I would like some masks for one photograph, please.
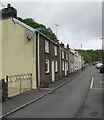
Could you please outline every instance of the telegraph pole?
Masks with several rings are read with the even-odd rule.
[[[81,44],[81,68],[83,71],[83,64],[82,61],[83,63],[82,56],[82,42]]]
[[[57,27],[60,25],[56,24],[55,23],[56,29],[56,37],[57,35]]]

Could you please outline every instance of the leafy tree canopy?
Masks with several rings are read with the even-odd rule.
[[[102,50],[77,50],[83,57],[84,55],[85,60],[87,63],[91,63],[97,61],[102,61]]]
[[[38,22],[35,22],[33,18],[29,18],[23,19],[19,17],[17,19],[22,22],[30,26],[35,29],[40,30],[40,32],[41,32],[47,36],[47,37],[52,38],[54,35],[55,37],[55,35],[49,26],[48,29],[45,25],[37,23]]]

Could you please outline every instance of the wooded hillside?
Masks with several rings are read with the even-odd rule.
[[[86,62],[89,63],[96,61],[101,61],[102,59],[102,50],[76,50],[83,56],[84,56]]]

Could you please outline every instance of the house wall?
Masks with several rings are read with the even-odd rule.
[[[14,75],[23,74],[32,73],[32,88],[36,88],[36,56],[35,57],[36,52],[35,47],[36,43],[36,37],[34,33],[26,28],[16,23],[15,23],[10,19],[5,19],[7,20],[2,20],[3,26],[3,34],[2,32],[3,37],[2,46],[3,46],[2,51],[3,49],[3,69],[2,67],[3,72],[2,76],[3,78],[7,75]],[[31,41],[28,41],[26,37],[27,32],[28,33],[32,35],[32,37]]]
[[[59,79],[60,77],[60,57],[59,50],[59,46],[58,46],[52,42],[50,42],[50,62],[55,61],[53,62],[57,61],[58,63],[58,71],[53,73],[55,73],[55,80]],[[54,46],[58,47],[57,48],[57,56],[55,56]],[[51,72],[51,79],[52,77],[52,70],[50,70]],[[51,62],[50,64],[50,69],[51,67]],[[55,63],[54,66],[55,68]]]
[[[0,81],[2,78],[2,21],[0,19]]]
[[[65,59],[64,61],[65,57],[65,51],[64,54],[64,58],[62,58],[62,53],[63,49],[60,49],[61,54],[60,58],[61,56],[61,77],[64,77],[65,75]],[[63,60],[64,62],[64,71],[63,68]]]
[[[45,37],[40,34],[39,37],[39,60],[38,59],[37,64],[39,62],[39,68],[37,68],[41,70],[37,72],[40,72],[40,77],[38,78],[40,78],[39,82],[40,80],[40,85],[41,87],[46,85],[51,82],[52,82],[52,72],[51,68],[52,70],[51,66],[51,62],[53,61],[57,61],[58,63],[58,72],[54,72],[55,76],[55,80],[59,79],[60,77],[60,61],[59,50],[59,46],[55,44],[51,41],[49,40]],[[45,66],[45,60],[48,59],[49,61],[49,73],[46,73]],[[45,53],[45,41],[46,39],[49,43],[49,53]],[[57,48],[58,52],[58,54],[56,57],[54,54],[54,46],[57,46],[58,50]],[[55,67],[55,64],[54,65]]]
[[[40,71],[40,86],[43,86],[50,82],[51,82],[51,74],[50,73],[46,73],[45,70],[45,59],[49,59],[50,62],[50,57],[48,53],[46,55],[45,52],[45,38],[43,36],[39,35],[39,41],[37,42],[41,43],[39,45],[39,60],[37,62],[41,63],[39,65],[40,69],[39,73]],[[49,66],[49,72],[51,70]],[[49,65],[50,65],[50,64],[49,63]]]
[[[69,73],[72,73],[73,71],[73,56],[71,55],[73,55],[70,50],[69,55]]]
[[[70,49],[68,52],[68,74],[72,73],[71,72],[70,65]]]
[[[70,69],[72,74],[75,70],[75,58],[74,60],[75,56],[74,54],[71,50],[70,53]]]
[[[81,68],[83,68],[85,63],[84,59],[85,58],[81,57]]]
[[[68,69],[66,73],[67,73],[68,76],[70,70],[69,65],[69,56],[68,54],[68,59],[66,59],[66,53],[68,53],[66,50],[61,47],[60,52],[60,58],[61,64],[60,62],[61,66],[61,68],[60,72],[61,70],[60,74],[61,72],[60,76],[63,77],[65,76],[65,63],[67,63],[68,67]],[[62,50],[64,53],[64,58],[62,58]],[[63,67],[63,60],[64,62],[64,70],[62,69]]]
[[[75,50],[74,61],[74,66],[76,72],[78,69],[78,56]]]
[[[69,75],[70,71],[69,73],[70,70],[69,65],[69,53],[67,52],[66,51],[65,58],[67,64],[68,70],[66,67],[67,71],[67,75]],[[68,58],[66,58],[66,53],[67,55]]]
[[[82,67],[81,66],[81,55],[79,55],[79,71]]]

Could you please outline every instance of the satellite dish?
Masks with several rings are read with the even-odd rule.
[[[26,40],[27,38],[29,42],[32,38],[32,35],[29,33],[26,34]]]

